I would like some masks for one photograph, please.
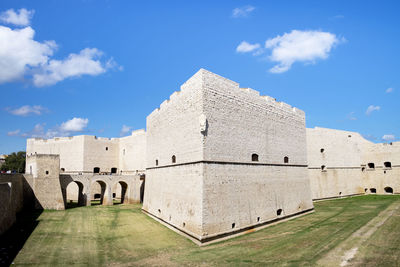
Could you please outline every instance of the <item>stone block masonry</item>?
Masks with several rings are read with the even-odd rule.
[[[26,162],[27,167],[30,175],[32,175],[32,185],[33,191],[37,200],[36,204],[36,208],[62,210],[65,208],[61,188],[59,176],[60,174],[60,159],[59,155],[39,154],[35,154],[33,155],[27,155]]]
[[[237,83],[202,69],[181,86],[181,92],[175,93],[147,118],[146,183],[143,210],[202,242],[205,242],[278,219],[294,215],[313,209],[310,187],[307,172],[305,115],[303,111],[283,103],[276,102],[273,98],[259,95],[257,91],[248,88],[242,89]]]

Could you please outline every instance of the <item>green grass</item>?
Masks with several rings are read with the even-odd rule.
[[[350,238],[353,233],[366,224],[391,204],[400,206],[400,196],[370,196],[364,196],[319,202],[315,203],[315,213],[310,214],[245,235],[203,247],[199,247],[184,237],[170,230],[142,213],[139,205],[92,206],[69,209],[62,211],[44,211],[38,219],[39,223],[13,262],[17,265],[31,264],[52,266],[59,265],[82,265],[101,266],[116,265],[125,266],[140,265],[144,266],[155,265],[161,266],[184,265],[231,265],[306,266],[315,265],[336,247]],[[400,211],[396,211],[359,249],[359,252],[351,263],[362,266],[385,265],[393,266],[400,265]]]

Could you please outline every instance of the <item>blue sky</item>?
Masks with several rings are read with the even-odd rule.
[[[25,149],[26,138],[86,134],[109,137],[117,137],[128,134],[131,129],[145,128],[146,117],[201,67],[240,83],[241,87],[250,87],[301,109],[306,112],[307,127],[319,126],[359,132],[374,142],[399,140],[400,132],[399,100],[400,90],[400,58],[399,54],[400,24],[400,2],[396,1],[140,1],[104,1],[100,0],[70,1],[35,1],[1,0],[0,5],[0,154]]]

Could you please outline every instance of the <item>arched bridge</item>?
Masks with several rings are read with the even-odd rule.
[[[122,203],[137,203],[142,202],[144,189],[144,175],[108,175],[86,174],[79,175],[77,174],[60,174],[60,182],[64,203],[72,199],[76,199],[79,206],[87,206],[91,205],[91,200],[99,200],[101,205],[113,205],[113,199],[117,198]]]

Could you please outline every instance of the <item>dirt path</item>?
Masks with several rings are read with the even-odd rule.
[[[381,226],[385,223],[387,219],[391,217],[396,211],[400,209],[400,200],[393,203],[365,225],[355,232],[348,238],[342,242],[339,246],[332,250],[324,257],[317,262],[317,265],[322,266],[340,266],[342,267],[351,265],[351,261],[355,258],[357,253],[360,246],[372,236],[378,229]]]

